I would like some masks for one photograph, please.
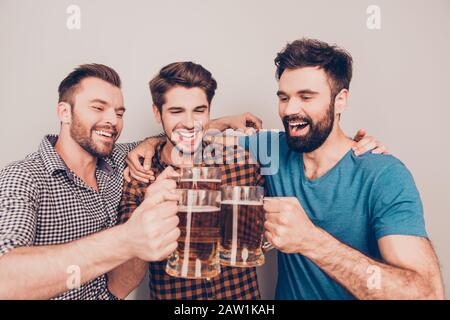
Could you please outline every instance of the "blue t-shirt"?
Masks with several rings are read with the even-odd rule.
[[[310,180],[304,176],[303,155],[288,148],[284,132],[268,134],[264,132],[253,136],[240,138],[239,144],[249,150],[253,157],[259,161],[264,168],[269,169],[265,176],[269,196],[280,196],[297,197],[304,210],[315,225],[323,229],[337,239],[368,256],[377,260],[381,258],[377,242],[382,237],[389,235],[410,235],[427,237],[424,224],[422,203],[412,176],[403,163],[391,155],[378,155],[369,153],[356,157],[351,150],[330,170],[318,179]],[[354,299],[353,295],[331,278],[310,260],[301,254],[287,254],[278,252],[278,278],[276,290],[276,299]],[[272,159],[272,166],[268,159]]]

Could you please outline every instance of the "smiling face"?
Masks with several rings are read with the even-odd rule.
[[[121,89],[107,82],[97,78],[89,77],[81,81],[74,97],[73,104],[71,110],[70,133],[71,138],[90,154],[96,157],[105,157],[111,154],[115,142],[118,138],[123,128],[123,115],[125,111],[123,98]]]
[[[314,151],[322,145],[332,131],[335,121],[335,115],[334,96],[332,96],[331,87],[326,73],[321,69],[317,67],[304,67],[295,69],[288,69],[284,71],[279,80],[279,90],[277,94],[279,98],[279,115],[283,122],[286,132],[287,140],[289,147],[297,151],[306,153]]]
[[[172,145],[184,154],[189,155],[193,154],[200,146],[202,142],[204,133],[204,128],[206,124],[210,119],[208,99],[204,90],[198,87],[188,88],[181,86],[175,86],[167,91],[164,96],[165,103],[161,106],[161,113],[156,106],[153,106],[155,116],[157,121],[162,124],[165,133]]]

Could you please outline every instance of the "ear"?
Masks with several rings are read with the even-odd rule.
[[[152,106],[154,115],[155,117],[156,122],[159,124],[163,123],[162,122],[161,113],[158,108],[154,103]]]
[[[334,104],[335,108],[335,113],[338,114],[342,114],[347,108],[347,103],[349,92],[347,89],[343,89],[336,95]]]
[[[72,111],[72,107],[69,103],[65,102],[59,102],[57,106],[57,114],[59,119],[62,124],[70,124],[72,120],[72,114],[71,109]]]

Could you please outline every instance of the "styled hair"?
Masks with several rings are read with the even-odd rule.
[[[58,88],[59,98],[59,102],[66,102],[73,105],[73,98],[75,93],[78,88],[81,81],[86,78],[91,77],[97,78],[105,81],[119,88],[121,87],[121,81],[119,76],[116,71],[109,67],[105,65],[99,64],[83,64],[76,68],[63,79]]]
[[[313,39],[303,38],[288,44],[282,51],[278,53],[274,61],[277,68],[276,75],[278,81],[286,69],[295,69],[305,67],[318,67],[324,70],[330,80],[332,95],[336,95],[343,89],[349,89],[350,83],[352,76],[352,65],[353,61],[351,55],[345,50],[335,45],[330,45],[322,41]]]
[[[192,88],[197,87],[205,91],[209,105],[211,102],[217,88],[217,83],[209,71],[199,64],[194,63],[190,61],[185,62],[178,62],[172,63],[162,68],[154,78],[150,80],[149,85],[153,102],[161,113],[162,109],[162,106],[165,102],[165,93],[172,88],[176,86],[181,86],[187,88]]]

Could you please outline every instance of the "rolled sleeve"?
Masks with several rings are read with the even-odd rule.
[[[30,173],[26,171],[18,165],[13,165],[0,170],[0,257],[15,248],[23,246],[28,246],[33,244],[36,232],[36,215],[38,203],[38,188]]]

